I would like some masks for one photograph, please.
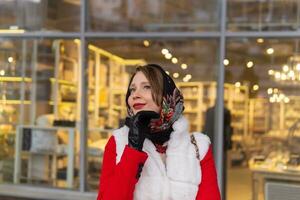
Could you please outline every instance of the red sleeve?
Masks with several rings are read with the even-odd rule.
[[[141,152],[131,148],[126,145],[124,151],[118,164],[116,164],[116,145],[114,137],[112,136],[106,145],[103,158],[103,162],[101,174],[99,187],[97,200],[132,200],[135,186],[138,180],[138,175],[140,171],[148,156],[145,152]]]
[[[202,178],[201,183],[200,183],[196,200],[219,200],[221,199],[217,181],[217,175],[215,167],[214,160],[212,152],[212,147],[210,146],[204,158],[200,162],[202,174]]]

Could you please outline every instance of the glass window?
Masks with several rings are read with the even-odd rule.
[[[231,31],[278,31],[282,30],[289,31],[298,29],[300,20],[299,15],[299,10],[300,6],[298,2],[293,0],[289,1],[279,0],[265,1],[249,0],[251,1],[232,0],[228,0],[227,23],[227,29]]]
[[[89,43],[89,64],[88,68],[89,98],[89,112],[88,159],[89,163],[88,172],[88,181],[89,189],[94,190],[98,189],[99,172],[101,172],[102,158],[105,145],[111,135],[113,129],[118,128],[124,124],[124,120],[127,115],[125,96],[131,75],[134,72],[137,65],[143,65],[147,63],[156,63],[162,65],[167,72],[171,75],[182,92],[185,99],[185,110],[184,115],[190,120],[190,131],[203,131],[205,124],[205,113],[208,108],[214,105],[216,94],[216,68],[218,61],[218,41],[213,39],[197,40],[186,39],[168,40],[164,39],[148,40],[91,40]]]
[[[178,1],[167,0],[163,1],[157,0],[114,0],[110,1],[104,0],[89,0],[88,3],[88,30],[93,31],[129,31],[138,32],[142,31],[151,32],[178,31],[182,32],[189,31],[194,31],[198,32],[203,31],[214,31],[219,30],[218,25],[219,21],[217,10],[218,12],[218,0],[206,1],[192,0],[186,1],[182,0]]]
[[[232,142],[232,147],[228,149],[227,156],[228,176],[228,199],[234,199],[236,190],[246,191],[238,199],[247,199],[251,198],[251,194],[259,198],[268,192],[272,192],[270,186],[266,186],[262,181],[266,181],[267,177],[281,183],[287,180],[298,177],[300,160],[299,157],[299,138],[300,134],[299,130],[300,92],[300,62],[299,39],[282,39],[274,38],[270,39],[260,38],[251,39],[247,38],[227,40],[225,69],[226,73],[225,80],[226,84],[231,84],[235,86],[234,91],[225,90],[224,99],[231,113],[231,128],[233,129]],[[234,101],[230,104],[227,103],[227,99],[234,95]],[[244,178],[237,181],[236,177],[242,177]]]
[[[14,0],[2,0],[0,3],[0,32],[13,32],[36,31],[64,31],[68,32],[80,30],[80,0]]]
[[[76,187],[75,179],[78,166],[75,166],[78,146],[76,146],[75,124],[78,118],[77,108],[78,58],[78,44],[72,40],[51,40],[47,39],[39,40],[29,40],[15,39],[13,40],[1,40],[0,45],[0,144],[3,149],[0,155],[1,170],[0,171],[0,182],[40,185],[52,187],[61,187],[72,188]]]

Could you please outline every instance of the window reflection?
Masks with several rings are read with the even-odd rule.
[[[283,1],[279,0],[265,1],[250,1],[228,0],[228,10],[227,14],[228,20],[227,24],[228,30],[233,31],[267,31],[290,30],[297,30],[299,27],[299,16],[298,12],[300,6],[298,1]]]
[[[109,1],[89,0],[89,12],[90,14],[88,18],[89,24],[88,23],[89,30],[94,31],[145,31],[149,32],[154,31],[209,31],[218,30],[217,1],[208,1],[210,2],[202,1],[174,1],[168,0],[164,1],[154,0],[117,0]]]
[[[80,0],[28,0],[14,0],[16,1],[9,0],[5,0],[0,2],[0,31],[6,32],[17,31],[17,30],[30,31],[50,30],[55,31],[79,31]]]

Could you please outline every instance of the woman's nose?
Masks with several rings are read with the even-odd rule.
[[[134,99],[142,97],[141,96],[139,89],[136,89],[133,93],[133,97]]]

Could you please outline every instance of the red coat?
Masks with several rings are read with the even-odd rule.
[[[140,152],[127,146],[127,144],[120,160],[116,165],[116,143],[113,135],[109,140],[105,148],[103,160],[103,164],[102,168],[98,195],[97,200],[132,200],[135,188],[135,186],[139,179],[138,178],[141,170],[141,164],[144,164],[148,157],[148,155],[144,152]],[[211,145],[208,150],[203,159],[199,162],[201,169],[202,177],[200,185],[199,184],[196,200],[220,200],[220,194],[217,183],[217,178]]]

